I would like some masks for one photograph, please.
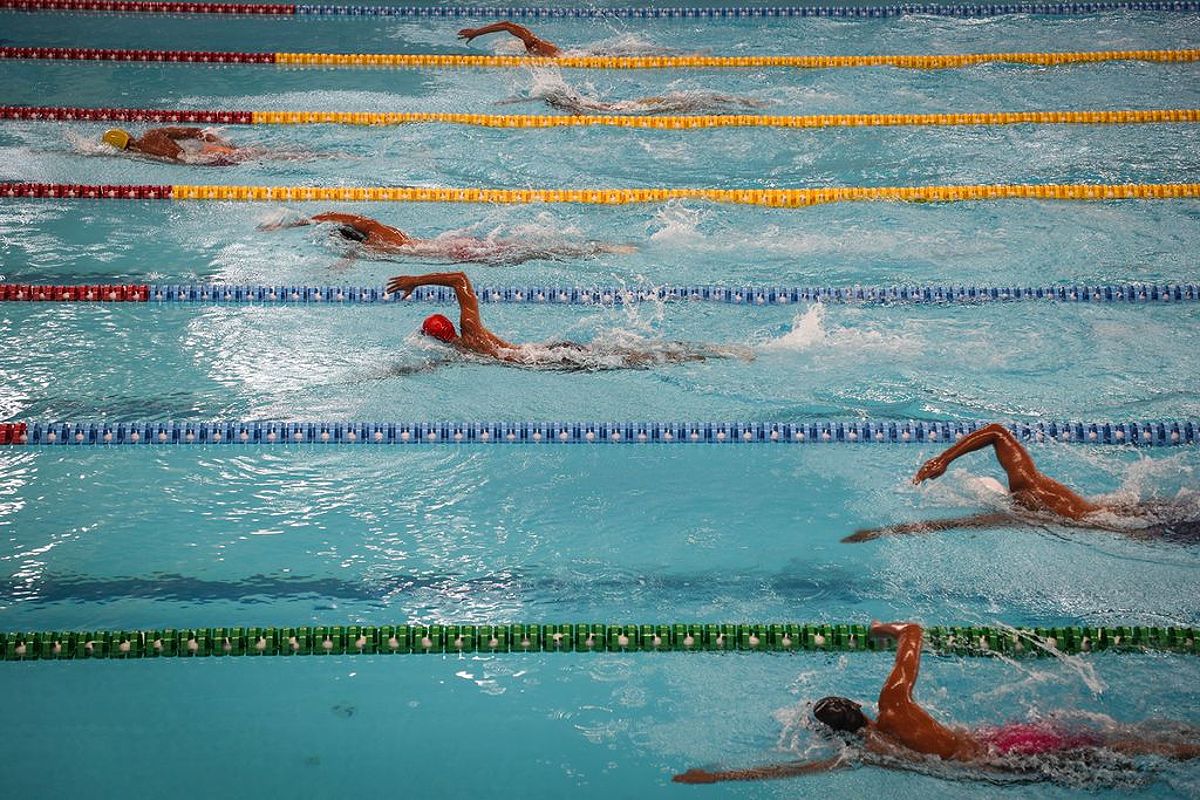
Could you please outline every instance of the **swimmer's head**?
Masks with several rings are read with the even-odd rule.
[[[856,733],[868,724],[868,720],[861,710],[861,705],[843,697],[831,696],[820,699],[813,707],[813,713],[817,720],[836,731],[841,732]]]
[[[336,233],[346,239],[357,242],[365,242],[368,237],[367,233],[353,226],[342,224],[335,228]]]
[[[433,314],[426,318],[423,323],[421,329],[422,334],[435,338],[446,343],[452,343],[457,336],[456,330],[450,319],[443,315],[439,314]]]
[[[128,146],[132,138],[130,134],[124,129],[114,128],[105,132],[101,138],[102,141],[114,147],[119,150],[125,150]]]

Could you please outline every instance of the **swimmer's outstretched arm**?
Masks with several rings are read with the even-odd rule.
[[[850,762],[840,757],[814,761],[797,761],[738,770],[722,771],[714,772],[701,769],[692,769],[672,777],[674,783],[704,784],[728,781],[748,781],[777,779],[831,771],[837,769],[850,766]]]
[[[501,21],[479,28],[465,28],[460,30],[456,36],[468,42],[479,36],[497,32],[507,32],[521,40],[530,54],[542,56],[553,57],[560,55],[561,51],[557,46],[536,36],[531,30],[523,26],[507,21]]]
[[[976,529],[1002,526],[1020,520],[1015,515],[1003,512],[992,512],[965,516],[909,523],[903,523],[872,528],[860,529],[853,534],[842,539],[842,543],[855,543],[867,541],[891,535],[921,534],[960,528],[972,528]]]
[[[364,216],[338,212],[324,212],[310,217],[303,217],[285,222],[273,222],[263,223],[258,226],[258,230],[275,230],[287,228],[300,227],[322,222],[333,222],[353,227],[369,237],[373,235],[386,242],[401,244],[410,240],[407,234],[400,230]]]

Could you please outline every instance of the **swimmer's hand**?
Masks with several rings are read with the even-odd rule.
[[[698,784],[709,784],[718,782],[719,778],[718,774],[701,769],[693,768],[684,773],[673,776],[672,781],[677,783]]]
[[[944,474],[947,468],[948,463],[943,457],[939,455],[926,462],[915,475],[912,482],[916,485],[927,479],[934,479]]]
[[[457,34],[457,38],[465,40],[466,42],[470,42],[475,38],[480,35],[479,29],[473,28],[463,28]]]
[[[843,543],[860,543],[877,539],[889,534],[891,531],[891,527],[881,527],[879,528],[860,529],[853,534],[845,537],[839,541]]]
[[[389,279],[385,290],[389,294],[401,293],[401,299],[407,299],[417,287],[421,285],[417,278],[413,276],[396,276]]]

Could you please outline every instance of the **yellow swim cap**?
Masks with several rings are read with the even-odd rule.
[[[122,129],[113,128],[105,132],[102,137],[102,141],[111,145],[120,150],[126,149],[132,137],[128,132]]]

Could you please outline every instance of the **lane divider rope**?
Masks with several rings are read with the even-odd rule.
[[[60,121],[180,122],[231,125],[278,125],[327,124],[371,126],[439,123],[515,129],[596,126],[676,130],[729,127],[770,127],[795,128],[925,126],[1005,125],[1014,124],[1143,124],[1200,122],[1200,109],[1156,109],[1122,110],[994,112],[915,114],[771,115],[681,115],[659,116],[584,115],[506,115],[424,112],[351,112],[207,110],[0,106],[0,119]]]
[[[1008,63],[1046,66],[1117,61],[1188,63],[1200,60],[1200,49],[1148,50],[892,55],[763,56],[666,55],[646,56],[620,56],[568,55],[545,57],[522,55],[448,54],[361,54],[192,51],[0,46],[1,59],[229,64],[275,64],[293,66],[342,67],[388,67],[411,68],[556,66],[562,68],[608,69],[721,68],[754,68],[777,67],[814,69],[889,66],[898,68],[927,69],[958,68],[988,63]]]
[[[856,421],[776,422],[449,422],[53,422],[16,422],[0,424],[0,445],[189,445],[378,444],[401,445],[444,444],[712,444],[859,443],[900,444],[945,443],[954,441],[989,423],[956,421]],[[1200,444],[1200,420],[1183,419],[1166,421],[1005,423],[1015,436],[1025,441],[1115,445],[1168,446]]]
[[[1200,183],[1136,184],[1015,184],[888,187],[846,187],[769,189],[648,188],[638,189],[499,189],[495,188],[179,185],[110,185],[39,183],[0,183],[0,198],[229,200],[291,202],[323,201],[352,202],[443,202],[512,204],[551,203],[602,204],[658,203],[676,199],[695,199],[716,202],[777,207],[803,207],[826,203],[863,201],[942,202],[1025,199],[1060,200],[1180,199],[1200,197]]]
[[[1056,15],[1079,15],[1118,11],[1200,12],[1200,3],[1192,0],[1159,0],[1120,2],[1078,2],[982,4],[904,4],[867,6],[669,7],[506,7],[472,6],[406,6],[160,2],[144,0],[0,0],[0,10],[35,12],[54,11],[129,13],[202,14],[323,17],[426,17],[441,18],[496,17],[530,19],[567,18],[676,19],[739,19],[803,17],[864,18],[884,18],[911,15],[954,17],[983,17],[1016,14]]]
[[[776,623],[756,624],[555,624],[247,627],[135,630],[0,632],[0,661],[190,657],[325,655],[503,653],[539,652],[576,653],[601,652],[866,652],[894,650],[894,643],[874,640],[865,625]],[[932,626],[925,629],[925,647],[940,654],[963,656],[1040,656],[1097,652],[1124,653],[1162,652],[1199,655],[1196,628],[1131,626],[1083,627]]]
[[[839,287],[728,286],[701,285],[648,287],[598,286],[587,287],[549,286],[478,286],[475,291],[481,302],[493,304],[574,305],[624,305],[642,302],[707,302],[753,306],[783,305],[801,303],[934,304],[1032,301],[1109,304],[1200,303],[1200,284],[1148,284],[1131,282],[1123,284],[980,287],[976,286],[869,286]],[[198,284],[109,284],[45,285],[4,283],[0,285],[0,302],[142,302],[180,304],[260,304],[281,305],[308,304],[338,305],[367,304],[458,303],[454,291],[443,287],[420,287],[404,300],[385,291],[385,287]]]

